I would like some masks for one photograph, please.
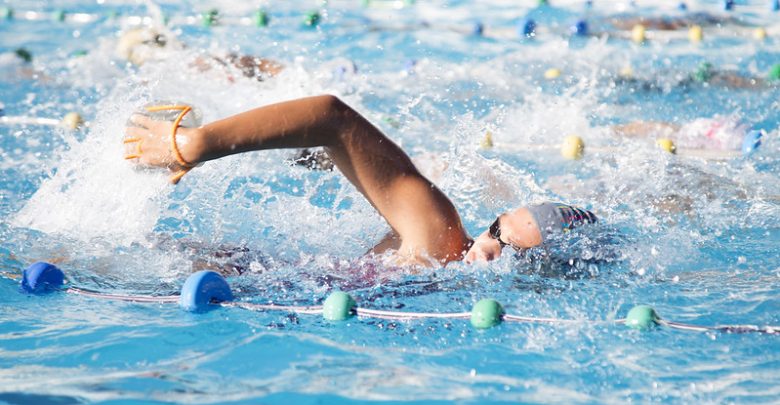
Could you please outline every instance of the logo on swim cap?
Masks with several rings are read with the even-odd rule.
[[[562,232],[565,232],[584,224],[597,222],[597,217],[590,211],[562,203],[548,203],[530,205],[528,209],[535,221],[538,227],[542,237],[542,242],[547,241],[551,235]]]
[[[560,211],[563,221],[563,230],[568,231],[580,225],[597,222],[597,218],[592,212],[568,205],[559,203],[555,207]]]

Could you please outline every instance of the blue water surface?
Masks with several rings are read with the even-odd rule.
[[[618,323],[635,304],[652,305],[663,319],[694,325],[780,325],[779,85],[765,79],[780,57],[780,27],[766,0],[737,1],[735,12],[725,13],[720,1],[688,1],[689,10],[722,18],[721,26],[705,26],[702,44],[690,43],[687,31],[649,32],[646,44],[633,44],[630,32],[616,30],[611,18],[684,17],[676,2],[602,1],[551,0],[545,7],[534,1],[312,1],[263,4],[272,19],[268,28],[246,25],[239,17],[253,15],[257,5],[239,1],[221,2],[222,24],[202,27],[198,16],[216,5],[209,2],[65,2],[4,1],[16,18],[0,20],[0,99],[5,117],[60,117],[77,110],[89,124],[78,131],[49,126],[0,124],[0,402],[14,404],[125,403],[549,403],[776,403],[780,398],[780,335],[701,332],[659,327],[643,332]],[[122,159],[121,136],[128,115],[151,100],[183,100],[199,107],[205,123],[269,103],[324,93],[337,94],[401,145],[432,180],[454,200],[471,235],[478,235],[503,211],[534,202],[560,200],[594,210],[602,224],[567,235],[548,249],[519,254],[509,249],[495,262],[430,269],[400,268],[362,255],[388,231],[387,225],[339,172],[311,171],[289,163],[296,151],[266,151],[230,157],[198,167],[176,186],[167,185],[165,173],[135,170]],[[398,321],[364,318],[332,323],[316,315],[220,308],[204,313],[186,313],[174,304],[141,304],[98,299],[61,292],[38,296],[21,294],[18,285],[22,270],[37,259],[55,262],[66,272],[69,285],[110,293],[165,296],[177,294],[188,274],[203,267],[241,265],[245,273],[226,272],[238,301],[317,306],[334,290],[348,290],[362,307],[411,312],[466,312],[481,298],[497,299],[510,314],[575,322],[509,322],[481,331],[462,319]],[[719,160],[668,154],[655,147],[656,133],[634,139],[615,135],[610,126],[640,120],[680,125],[724,116],[765,132],[761,148],[749,157],[721,151]],[[115,52],[121,34],[138,23],[131,16],[168,15],[167,35],[187,46],[136,67]],[[232,52],[262,56],[285,66],[279,75],[259,82],[228,66],[199,69],[195,60],[211,61]],[[688,80],[702,63],[758,84],[741,88]],[[564,160],[556,147],[570,134],[584,138],[586,155],[577,161]],[[517,23],[530,16],[540,27],[535,38],[517,38]],[[592,36],[571,38],[570,26],[587,17]],[[303,15],[316,9],[322,16],[319,27],[303,27]],[[13,54],[20,47],[33,53],[27,64]],[[99,17],[85,24],[74,20],[76,12]],[[485,36],[470,34],[476,21],[485,24]],[[753,39],[757,26],[767,27],[768,39]],[[66,10],[64,23],[49,18],[55,10]],[[495,147],[479,148],[489,131]],[[561,70],[558,79],[544,79],[550,68]],[[38,11],[37,20],[23,18],[25,11]]]

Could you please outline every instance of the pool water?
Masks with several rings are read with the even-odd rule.
[[[766,1],[739,1],[728,15],[719,1],[688,1],[689,10],[732,18],[720,27],[705,27],[702,43],[690,43],[687,32],[658,33],[642,46],[616,34],[609,19],[636,16],[683,16],[676,2],[608,1],[550,0],[551,6],[536,7],[536,2],[479,1],[381,2],[365,8],[357,1],[266,3],[271,25],[265,28],[237,24],[236,16],[252,16],[257,4],[238,1],[225,2],[223,24],[209,27],[185,20],[215,6],[208,2],[161,2],[147,6],[130,1],[0,2],[15,10],[15,19],[0,21],[0,98],[5,116],[58,117],[77,110],[89,124],[78,132],[50,126],[0,124],[0,379],[0,401],[13,404],[116,403],[443,403],[562,402],[772,403],[780,399],[780,337],[771,334],[680,331],[665,326],[642,332],[617,323],[635,304],[651,305],[665,319],[697,325],[780,325],[780,166],[778,137],[780,86],[762,80],[780,57],[777,17]],[[387,225],[339,172],[313,171],[289,164],[296,151],[268,151],[229,157],[197,167],[176,186],[168,185],[166,173],[136,170],[123,160],[121,139],[128,114],[152,100],[183,100],[200,108],[205,123],[272,102],[325,93],[337,94],[402,146],[457,206],[470,233],[477,236],[504,210],[545,200],[559,200],[592,209],[602,224],[571,233],[548,250],[513,255],[508,248],[497,262],[429,269],[394,268],[362,255],[387,232]],[[67,273],[68,284],[112,294],[176,295],[187,276],[208,262],[228,265],[239,260],[247,271],[227,277],[239,301],[317,306],[334,290],[350,291],[361,307],[414,312],[464,312],[481,298],[494,298],[514,315],[577,321],[569,323],[504,323],[488,330],[475,330],[465,319],[397,321],[360,318],[335,323],[314,315],[222,308],[194,315],[174,305],[119,302],[62,293],[21,295],[17,275],[36,260],[53,261]],[[766,133],[756,154],[721,160],[671,155],[656,148],[653,139],[615,136],[609,126],[643,119],[680,125],[720,116],[732,117]],[[136,67],[114,54],[120,32],[132,23],[128,16],[158,13],[170,16],[169,32],[187,47]],[[280,75],[260,82],[228,67],[199,70],[192,61],[232,52],[262,56],[285,65]],[[680,84],[706,60],[719,71],[759,78],[757,87],[743,89],[700,83]],[[586,141],[582,160],[565,160],[554,147],[575,133]],[[25,20],[23,11],[51,12],[61,9],[70,13],[65,22]],[[540,27],[534,39],[518,39],[516,24],[528,16]],[[72,20],[75,12],[104,16],[112,10],[120,16],[82,24]],[[594,36],[571,37],[570,25],[585,17]],[[301,27],[302,16],[313,9],[322,13],[317,28]],[[32,64],[23,64],[12,52],[21,46],[33,54]],[[751,32],[765,26],[770,37],[758,42]],[[484,24],[485,36],[469,35],[477,21]],[[479,148],[488,131],[496,146]],[[548,81],[544,74],[555,67],[561,75]],[[234,259],[219,253],[241,251]]]

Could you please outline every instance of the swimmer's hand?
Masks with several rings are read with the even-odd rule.
[[[198,129],[181,127],[176,130],[175,141],[175,147],[172,141],[172,134],[174,130],[173,123],[168,121],[157,121],[139,114],[133,114],[130,119],[129,125],[126,129],[123,141],[125,145],[125,159],[130,160],[139,165],[151,167],[161,167],[166,168],[176,173],[171,180],[174,184],[188,171],[200,162]],[[178,149],[180,156],[177,157],[174,148]]]
[[[469,264],[480,261],[491,261],[496,259],[501,256],[502,248],[498,241],[489,235],[488,231],[484,231],[480,236],[476,238],[473,244],[467,253],[464,260]]]

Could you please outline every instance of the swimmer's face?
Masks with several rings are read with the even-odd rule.
[[[476,261],[489,261],[500,257],[504,243],[517,249],[531,248],[542,244],[542,235],[530,211],[525,207],[500,215],[496,221],[477,237],[465,256],[465,262],[470,263]],[[500,236],[501,242],[497,241],[496,236]]]

